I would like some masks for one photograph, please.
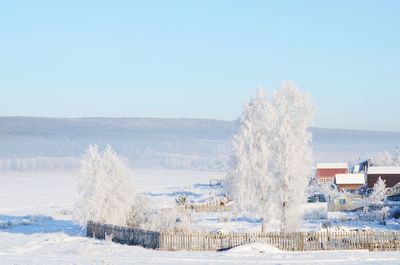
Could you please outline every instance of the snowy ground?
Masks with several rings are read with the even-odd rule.
[[[225,252],[164,252],[144,249],[139,247],[127,246],[86,238],[78,225],[71,221],[71,213],[75,196],[75,178],[73,172],[0,172],[0,264],[162,264],[235,264],[239,263],[254,264],[335,264],[399,264],[400,252],[380,252],[372,253],[364,251],[310,252],[302,253],[277,251],[266,245],[245,246]],[[198,202],[205,201],[220,194],[220,190],[207,188],[210,179],[224,178],[224,173],[192,171],[157,170],[135,170],[135,178],[139,191],[149,196],[162,205],[172,205],[177,195],[185,194],[192,200]],[[228,213],[217,214],[197,214],[194,219],[196,228],[211,230],[223,229],[237,231],[260,230],[259,224],[256,219],[237,218],[228,223],[220,222]],[[349,221],[345,222],[337,220],[336,222],[350,227],[377,226],[377,224],[368,224]],[[319,226],[319,221],[303,223],[303,229],[312,230]],[[388,229],[398,229],[399,225],[394,222]],[[342,219],[346,217],[336,215],[333,219]]]

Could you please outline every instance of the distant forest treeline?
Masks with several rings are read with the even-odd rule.
[[[164,168],[210,170],[226,170],[230,165],[231,148],[230,141],[238,127],[238,121],[227,121],[196,119],[121,118],[67,118],[0,117],[0,170],[53,170],[76,169],[79,165],[79,159],[89,144],[97,144],[102,148],[109,144],[115,149],[117,153],[126,158],[131,166],[138,168]],[[354,162],[360,158],[366,158],[374,152],[393,149],[400,144],[400,133],[380,132],[310,128],[313,135],[313,144],[315,155],[317,161],[347,161]]]

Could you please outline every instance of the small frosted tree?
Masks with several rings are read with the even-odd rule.
[[[381,177],[380,176],[375,184],[374,184],[372,193],[371,194],[369,197],[369,201],[374,204],[379,204],[383,202],[386,197],[386,186],[385,181],[381,179]]]
[[[117,225],[127,225],[128,221],[135,206],[135,190],[132,181],[130,170],[111,148],[107,147],[103,152],[99,152],[98,146],[91,144],[81,162],[81,167],[79,172],[78,187],[78,196],[75,209],[75,216],[81,225],[86,225],[88,220]]]

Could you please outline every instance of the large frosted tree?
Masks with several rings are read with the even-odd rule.
[[[307,94],[299,89],[291,82],[285,82],[275,93],[272,98],[268,98],[263,91],[258,91],[256,97],[246,104],[243,112],[239,132],[233,137],[234,165],[229,174],[227,187],[231,197],[235,200],[238,210],[255,212],[262,217],[267,230],[295,230],[301,216],[301,208],[306,199],[306,190],[309,177],[311,175],[312,155],[310,144],[311,136],[307,130],[311,123],[313,111],[313,105]]]
[[[280,230],[295,230],[297,227],[302,216],[302,208],[303,204],[306,200],[306,189],[311,175],[312,163],[311,135],[308,130],[312,121],[314,111],[314,107],[308,94],[298,88],[291,82],[284,82],[281,88],[275,92],[272,102],[276,117],[275,122],[271,127],[273,128],[271,136],[271,149],[270,174],[276,181],[276,191],[278,195],[277,202],[277,207],[279,207]]]
[[[227,184],[229,196],[234,200],[237,210],[247,212],[247,211],[254,212],[254,211],[262,217],[267,218],[267,213],[271,211],[272,204],[266,203],[271,200],[266,196],[271,196],[271,179],[268,174],[268,163],[270,156],[268,137],[270,128],[266,125],[273,123],[269,120],[273,117],[270,103],[264,91],[258,90],[255,98],[244,104],[244,110],[240,122],[240,127],[239,132],[233,137],[234,161],[234,166],[230,172]]]
[[[87,151],[81,162],[81,167],[79,172],[78,187],[78,198],[76,202],[75,213],[75,217],[82,225],[86,225],[88,220],[124,226],[130,221],[132,211],[135,209],[135,202],[136,198],[135,189],[133,185],[130,170],[116,153],[109,146],[101,153],[96,145],[91,145]]]

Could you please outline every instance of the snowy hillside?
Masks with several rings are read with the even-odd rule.
[[[225,170],[228,166],[231,153],[230,139],[237,129],[237,123],[233,121],[228,121],[193,119],[122,118],[73,118],[69,119],[53,118],[11,117],[0,117],[0,169],[45,169],[72,168],[77,166],[79,157],[89,144],[97,144],[101,147],[110,144],[120,154],[128,159],[133,167],[146,168],[170,168],[212,170]],[[338,160],[354,162],[360,158],[365,158],[376,151],[393,150],[400,142],[400,133],[394,133],[312,128],[314,148],[317,161],[334,161]]]

